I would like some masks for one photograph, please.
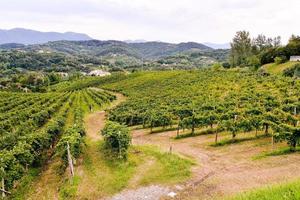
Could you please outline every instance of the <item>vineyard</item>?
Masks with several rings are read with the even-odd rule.
[[[115,74],[109,77],[100,78],[94,77],[62,82],[48,87],[46,93],[24,93],[0,92],[0,128],[1,132],[0,145],[0,171],[5,191],[15,191],[16,185],[28,172],[31,168],[48,165],[47,158],[58,158],[64,172],[70,165],[70,154],[73,161],[80,160],[79,164],[74,166],[75,170],[80,172],[71,182],[63,181],[63,176],[55,176],[55,180],[60,182],[31,183],[40,186],[35,190],[22,196],[38,199],[46,193],[48,199],[54,194],[64,199],[89,199],[104,198],[114,195],[128,197],[139,190],[121,192],[125,189],[135,189],[142,186],[148,187],[152,184],[182,184],[180,191],[175,189],[179,199],[188,199],[189,195],[199,196],[204,194],[215,198],[226,189],[229,194],[254,187],[258,187],[262,176],[271,183],[282,180],[282,176],[294,176],[298,169],[294,163],[298,155],[266,161],[254,161],[270,155],[280,155],[299,151],[300,135],[299,115],[300,107],[299,99],[300,81],[293,78],[275,75],[267,75],[244,70],[198,70],[196,71],[182,71],[138,72],[130,74]],[[115,149],[115,156],[129,159],[125,162],[113,162],[107,159],[104,142],[108,141],[112,147],[116,145],[114,137],[122,138],[123,149]],[[200,184],[210,175],[217,179],[206,181],[213,189]],[[125,139],[119,132],[108,132],[115,127],[127,134]],[[106,109],[109,127],[104,127],[106,116],[102,109]],[[244,180],[245,175],[254,182],[248,185]],[[87,129],[87,113],[92,119]],[[157,197],[165,196],[166,194],[152,192]],[[278,151],[274,151],[275,144],[279,142]],[[196,188],[192,194],[189,187]],[[171,191],[163,186],[161,190]],[[163,152],[156,151],[156,147],[160,148]],[[48,180],[46,172],[43,179]],[[129,154],[123,150],[129,148]],[[59,185],[59,192],[54,185]],[[267,174],[273,170],[274,174]],[[49,188],[44,188],[46,183]]]
[[[177,137],[194,136],[198,130],[208,127],[206,132],[216,134],[215,141],[218,145],[218,133],[225,131],[229,132],[232,136],[232,142],[240,132],[245,133],[255,131],[257,134],[262,131],[267,135],[274,135],[274,141],[281,141],[286,140],[294,151],[300,140],[300,130],[298,125],[300,104],[299,101],[300,82],[297,80],[280,76],[263,76],[257,73],[230,71],[202,71],[183,71],[138,73],[130,75],[115,83],[106,84],[105,88],[119,91],[129,96],[129,100],[111,111],[109,116],[111,120],[117,121],[131,126],[140,125],[146,128],[150,128],[150,133],[154,127],[161,127],[163,131],[168,127],[176,127],[178,133]],[[180,136],[180,131],[190,129],[190,135]]]
[[[89,112],[94,109],[98,109],[114,100],[115,96],[107,92],[93,89],[84,89],[82,90],[71,90],[62,92],[40,93],[17,93],[1,92],[0,107],[1,112],[0,116],[1,120],[0,127],[0,159],[0,163],[1,175],[3,183],[2,188],[8,190],[13,187],[14,181],[18,180],[27,172],[30,167],[39,166],[48,159],[49,154],[55,153],[59,155],[64,163],[67,165],[67,144],[74,160],[80,155],[83,139],[85,135],[85,130],[83,122],[84,113]]]

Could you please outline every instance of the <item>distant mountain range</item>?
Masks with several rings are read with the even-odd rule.
[[[111,40],[106,41],[94,40],[87,40],[85,41],[59,41],[49,42],[44,44],[28,45],[22,48],[25,49],[38,51],[42,50],[46,52],[58,52],[71,55],[81,55],[102,57],[105,56],[118,56],[123,55],[140,59],[156,59],[179,54],[195,53],[200,52],[210,52],[214,50],[209,47],[202,44],[191,42],[175,44],[170,43],[158,42],[127,43],[126,42]],[[19,47],[16,44],[12,44],[12,47]],[[9,44],[6,44],[6,50]]]
[[[176,44],[157,41],[151,42],[144,40],[128,40],[124,41],[108,40],[104,41],[100,40],[95,40],[87,35],[83,34],[67,32],[68,33],[42,32],[17,28],[18,29],[4,30],[0,30],[0,50],[18,49],[30,52],[44,53],[61,53],[67,56],[75,57],[93,60],[94,59],[111,60],[129,63],[136,63],[137,64],[146,61],[152,61],[164,59],[166,58],[168,63],[181,63],[185,65],[184,63],[191,63],[192,59],[195,65],[208,65],[214,62],[222,62],[226,60],[229,53],[228,49],[221,49],[227,47],[226,45],[220,46],[210,43],[204,44],[193,42],[188,42]],[[159,61],[162,63],[165,61]]]
[[[69,33],[42,32],[23,29],[13,29],[11,30],[0,30],[0,60],[7,63],[11,68],[17,68],[29,70],[43,70],[50,71],[54,70],[63,71],[84,71],[90,69],[89,67],[105,66],[114,71],[122,69],[133,70],[143,68],[148,70],[167,69],[192,69],[210,66],[216,62],[224,62],[228,59],[229,49],[214,49],[216,46],[209,47],[208,45],[194,42],[187,42],[175,44],[157,41],[135,40],[120,41],[114,40],[96,40],[84,34]]]
[[[147,40],[139,39],[135,40],[124,40],[125,43],[144,43],[149,42]]]
[[[202,43],[205,45],[211,48],[216,49],[230,49],[231,47],[230,48],[230,43],[226,43],[222,44],[213,43],[205,42],[207,43]],[[149,42],[149,41],[141,39],[137,39],[139,40],[127,40],[123,41],[130,44],[131,43],[145,43]],[[157,41],[155,42],[159,42],[161,41]]]
[[[32,30],[20,28],[14,28],[16,29],[5,30],[1,30],[0,28],[0,44],[12,43],[27,44],[37,44],[46,43],[52,41],[66,40],[73,41],[87,40],[91,40],[92,38],[85,34],[70,32],[63,33],[53,32],[43,32]]]
[[[62,41],[60,40],[69,41],[78,41],[93,40],[93,38],[92,38],[86,34],[70,32],[63,33],[53,32],[44,32],[27,29],[21,28],[13,28],[15,29],[5,30],[0,29],[0,45],[9,43],[10,44],[23,44],[27,45],[34,44],[41,44],[54,41]],[[202,44],[206,46],[215,49],[229,49],[231,44],[227,43],[223,44],[209,43],[204,43]],[[137,39],[139,40],[126,40],[122,42],[124,42],[129,44],[142,43],[154,43],[141,39]],[[165,42],[155,41],[157,43],[163,43]],[[194,42],[189,42],[185,44],[190,44]]]
[[[231,47],[230,48],[230,43],[219,44],[213,43],[202,43],[205,45],[214,49],[230,49]]]

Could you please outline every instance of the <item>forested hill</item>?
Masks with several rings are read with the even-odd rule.
[[[160,42],[151,42],[129,43],[114,40],[104,41],[96,40],[70,41],[62,40],[60,41],[55,41],[42,44],[26,45],[15,43],[4,44],[0,45],[0,69],[13,69],[18,68],[37,71],[50,71],[52,70],[65,72],[83,70],[82,66],[91,66],[83,71],[88,71],[96,67],[103,67],[107,70],[114,71],[129,71],[142,69],[147,70],[189,69],[193,69],[207,67],[218,62],[225,62],[228,60],[229,50],[220,49],[216,50],[199,43],[191,42],[175,44]]]
[[[73,55],[82,54],[92,55],[97,56],[102,56],[114,54],[131,56],[136,58],[153,59],[185,53],[196,52],[202,52],[213,51],[213,49],[209,47],[199,43],[189,42],[176,44],[160,42],[152,42],[132,43],[128,43],[120,41],[110,40],[106,41],[96,40],[88,40],[84,41],[56,41],[38,45],[31,45],[26,48],[37,50],[35,49],[41,50],[56,51]]]

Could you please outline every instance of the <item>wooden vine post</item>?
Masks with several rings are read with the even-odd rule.
[[[5,190],[5,180],[3,176],[2,175],[1,184],[0,192],[2,192],[2,198],[3,200],[6,196],[6,194],[11,194],[11,193]],[[1,168],[1,169],[3,173],[4,176],[4,168]]]
[[[5,193],[5,184],[4,175],[5,173],[4,168],[1,167],[0,169],[2,172],[1,186],[2,198],[5,198],[6,194]],[[2,157],[1,160],[2,161],[3,161]]]
[[[2,180],[2,198],[5,198],[6,194],[5,193],[5,182],[3,177]]]
[[[67,148],[68,160],[70,171],[73,178],[74,176],[74,169],[73,162],[70,150],[69,142],[67,142]]]

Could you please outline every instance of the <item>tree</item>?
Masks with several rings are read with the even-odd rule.
[[[126,159],[127,157],[128,149],[131,143],[131,136],[128,128],[127,127],[116,122],[112,122],[110,121],[108,122],[107,122],[104,128],[101,132],[102,136],[104,137],[105,147],[108,150],[114,155],[117,155],[117,158],[122,159]]]
[[[281,141],[286,140],[291,149],[291,151],[295,151],[296,150],[296,146],[299,145],[300,141],[300,127],[295,127],[285,124],[280,124],[273,129],[275,129],[275,133],[274,137],[276,142],[280,142]]]
[[[230,57],[231,65],[235,67],[236,66],[238,66],[246,64],[246,60],[251,54],[251,41],[249,32],[245,31],[240,31],[238,32],[237,32],[231,44],[231,48]]]
[[[277,56],[277,58],[276,56],[274,60],[275,64],[277,64],[278,65],[283,63],[287,61],[287,58],[284,56]]]
[[[281,38],[282,37],[278,36],[274,38],[273,41],[273,45],[276,49],[276,47],[280,47],[281,45]]]
[[[257,68],[261,65],[260,60],[257,56],[254,55],[247,58],[247,64],[248,66],[252,66],[256,69],[259,69]]]

